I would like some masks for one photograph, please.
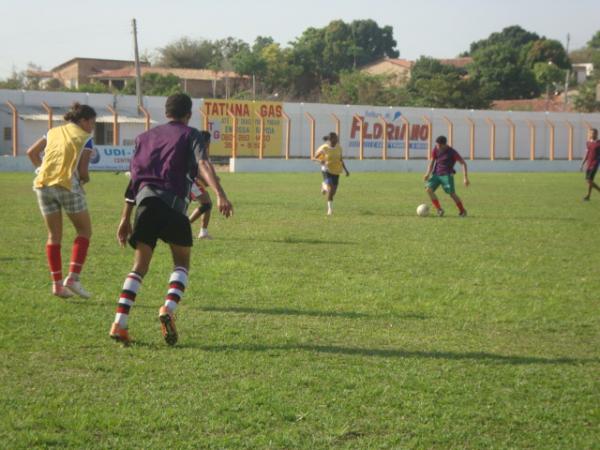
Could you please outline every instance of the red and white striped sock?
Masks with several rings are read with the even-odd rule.
[[[130,272],[125,279],[116,310],[115,323],[118,323],[120,327],[126,329],[128,326],[128,318],[130,310],[134,303],[142,282],[142,276],[136,272]]]
[[[75,238],[72,251],[70,266],[69,271],[69,277],[74,278],[78,280],[84,263],[86,258],[90,242],[89,239],[81,236]]]
[[[51,278],[53,282],[54,286],[61,285],[62,287],[62,271],[61,248],[61,244],[46,244],[46,251],[47,259],[50,271]]]
[[[188,279],[188,271],[183,267],[175,267],[175,268],[170,277],[169,282],[169,287],[164,306],[168,309],[171,314],[174,313],[184,293]]]

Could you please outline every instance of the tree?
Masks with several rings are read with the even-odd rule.
[[[511,45],[503,44],[496,44],[478,48],[473,54],[474,61],[469,68],[469,73],[479,84],[484,92],[492,99],[510,99],[533,98],[537,97],[541,90],[531,69],[521,63],[520,49]]]
[[[545,87],[547,100],[549,100],[550,96],[550,91],[553,86],[558,83],[562,82],[564,79],[564,71],[551,62],[543,63],[545,62],[539,62],[534,65],[533,72],[535,76],[536,80],[540,86]]]
[[[218,49],[215,44],[209,41],[203,40],[194,41],[187,37],[184,37],[168,44],[164,47],[158,49],[158,55],[157,65],[165,67],[182,68],[196,68],[201,69],[209,67],[213,62],[218,51]]]
[[[587,43],[587,47],[591,49],[600,50],[600,30],[598,30]]]
[[[556,67],[563,69],[570,69],[571,65],[569,58],[562,44],[556,40],[542,38],[538,40],[527,43],[522,50],[522,60],[528,67],[533,68],[535,64],[552,62]]]
[[[147,73],[142,76],[142,91],[144,95],[155,96],[168,96],[177,93],[183,92],[180,78],[172,74],[164,75],[153,73]],[[122,92],[124,94],[134,95],[136,92],[136,87],[135,80],[127,82]]]
[[[340,74],[339,82],[330,84],[331,83],[325,82],[322,90],[321,101],[337,104],[363,104],[381,106],[406,105],[410,103],[409,95],[405,88],[391,86],[389,77],[382,75],[373,75],[357,71],[345,71]]]
[[[535,41],[541,38],[535,33],[530,32],[517,25],[513,25],[505,28],[501,31],[492,33],[488,38],[471,43],[469,55],[473,55],[477,51],[487,47],[501,45],[510,46],[514,48],[520,48],[530,42]]]
[[[600,103],[596,97],[596,93],[597,85],[600,82],[596,79],[591,79],[580,85],[578,93],[575,97],[574,101],[574,105],[576,110],[582,112],[593,112],[600,111]]]
[[[444,65],[434,58],[422,57],[414,63],[411,73],[411,78],[407,86],[407,90],[410,95],[411,101],[414,106],[451,108],[483,108],[489,106],[490,100],[489,94],[482,88],[477,80],[467,76],[464,70],[448,65]]]

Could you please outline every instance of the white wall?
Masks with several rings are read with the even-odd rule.
[[[490,152],[489,126],[485,119],[491,119],[496,125],[496,159],[507,159],[509,155],[509,127],[505,119],[509,118],[516,124],[516,155],[518,159],[529,159],[529,133],[528,120],[536,125],[536,158],[549,159],[549,127],[547,121],[552,121],[556,125],[555,146],[555,159],[566,159],[568,146],[567,120],[574,125],[574,157],[579,160],[584,152],[586,133],[586,122],[600,129],[600,114],[507,112],[394,107],[380,107],[293,103],[284,103],[284,110],[292,119],[291,140],[291,156],[296,157],[308,157],[310,153],[310,127],[304,113],[309,112],[316,120],[315,148],[322,143],[321,137],[336,128],[330,114],[336,114],[341,123],[340,137],[345,156],[351,158],[358,156],[358,138],[351,139],[352,118],[356,113],[364,117],[371,131],[379,115],[387,116],[387,120],[401,126],[399,115],[407,118],[411,124],[424,125],[423,115],[429,117],[432,122],[432,137],[448,133],[445,116],[454,123],[454,147],[465,157],[469,157],[469,125],[465,119],[469,118],[475,122],[475,159],[488,159]],[[96,94],[32,91],[0,90],[0,106],[5,106],[7,99],[18,105],[40,106],[43,100],[52,106],[68,106],[75,101],[88,104],[99,109],[106,110],[107,105],[116,105],[117,110],[136,114],[136,96],[114,96],[110,94]],[[20,121],[20,152],[24,152],[28,145],[35,141],[46,126],[45,121],[29,121]],[[164,114],[165,97],[144,97],[143,101],[155,122],[163,124],[167,120]],[[366,139],[364,155],[368,158],[379,158],[381,154],[381,139]],[[143,124],[129,124],[121,123],[121,138],[130,140],[143,130]],[[416,148],[411,149],[411,157],[422,158],[427,155],[426,140],[418,139],[410,143]],[[403,157],[404,141],[390,140],[389,158]],[[193,109],[192,126],[201,127],[201,117],[199,113],[203,99],[193,99]],[[0,111],[0,126],[6,123],[10,124],[10,118],[4,111]],[[0,152],[6,151],[7,143],[0,140]],[[284,143],[282,142],[280,155],[284,156]]]

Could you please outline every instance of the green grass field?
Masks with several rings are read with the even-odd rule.
[[[0,448],[29,448],[265,448],[308,449],[349,448],[486,448],[600,449],[600,195],[593,194],[591,203],[581,202],[585,188],[581,174],[473,174],[471,188],[457,187],[471,216],[461,220],[447,195],[440,195],[448,217],[416,218],[415,206],[426,201],[420,174],[357,174],[341,179],[334,217],[326,218],[324,199],[319,195],[320,174],[223,174],[222,180],[236,209],[233,219],[214,218],[210,230],[216,240],[194,244],[190,285],[177,315],[181,342],[173,349],[162,342],[157,316],[172,265],[164,244],[159,247],[130,317],[130,331],[137,344],[125,349],[107,338],[122,280],[131,266],[133,251],[120,249],[114,237],[126,181],[124,175],[94,174],[87,192],[95,233],[82,279],[95,296],[89,300],[61,300],[52,296],[44,251],[45,233],[28,174],[0,174],[0,296],[5,319],[1,321]],[[74,231],[66,226],[62,264],[67,262]]]

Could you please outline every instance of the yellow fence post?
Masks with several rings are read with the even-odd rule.
[[[353,117],[356,118],[359,122],[360,131],[359,142],[359,160],[363,160],[364,158],[364,118],[357,114]]]
[[[446,123],[448,128],[448,144],[451,146],[453,146],[453,122],[445,116],[444,115],[443,119]]]
[[[46,112],[48,116],[48,124],[47,126],[49,131],[53,126],[53,109],[44,101],[43,103],[42,101],[42,106]]]
[[[387,128],[388,124],[384,116],[380,114],[379,118],[381,122],[383,127],[382,140],[382,160],[387,160],[388,146],[388,135]]]
[[[429,117],[423,115],[423,119],[427,125],[428,133],[427,143],[428,147],[427,159],[431,161],[432,155],[432,141],[433,143],[432,136],[432,123]]]
[[[286,130],[285,149],[284,153],[285,155],[285,159],[288,160],[290,156],[290,142],[291,124],[291,120],[289,116],[284,112],[282,110],[282,114],[286,121]]]
[[[335,131],[339,138],[340,134],[341,127],[340,125],[340,121],[338,117],[333,113],[330,113],[331,117],[335,125]]]
[[[236,159],[237,157],[237,118],[234,113],[230,110],[228,110],[227,113],[232,119],[232,159]]]
[[[260,128],[259,126],[260,131],[259,144],[259,159],[263,159],[264,155],[264,117],[260,115],[259,111],[255,111],[256,116],[259,118],[260,124]]]
[[[555,158],[555,127],[554,123],[547,119],[545,121],[546,123],[549,127],[549,160],[553,161]]]
[[[119,131],[118,112],[110,105],[108,105],[107,108],[113,115],[113,144],[114,146],[118,146],[120,141],[119,136]]]
[[[469,125],[469,150],[470,160],[474,160],[475,158],[474,144],[475,140],[475,124],[473,120],[469,118],[465,118]]]
[[[509,118],[507,118],[506,121],[508,123],[509,127],[509,157],[510,161],[515,160],[516,135],[515,130],[515,125],[513,121]]]
[[[567,124],[568,130],[568,153],[567,157],[569,161],[572,161],[573,159],[574,136],[574,128],[571,122],[567,121],[564,122]]]
[[[200,108],[199,112],[201,117],[201,126],[203,130],[207,130],[208,131],[209,126],[208,119],[208,115]]]
[[[314,160],[315,150],[315,120],[313,116],[307,112],[305,112],[305,115],[308,120],[310,124],[310,158]]]
[[[535,124],[531,121],[527,121],[530,131],[530,160],[535,160],[536,135],[536,129]]]
[[[410,157],[410,123],[406,117],[402,115],[401,117],[400,117],[405,127],[404,140],[404,159],[409,161]]]
[[[145,118],[145,130],[148,131],[151,127],[151,118],[150,114],[146,108],[144,106],[140,105],[138,107],[139,111],[141,111]]]
[[[5,102],[11,110],[12,114],[12,156],[14,157],[18,156],[19,139],[18,138],[18,111],[15,105],[10,101]]]
[[[484,119],[486,120],[490,127],[490,150],[489,159],[493,161],[494,159],[495,161],[495,155],[496,133],[496,127],[494,121],[489,118]]]

